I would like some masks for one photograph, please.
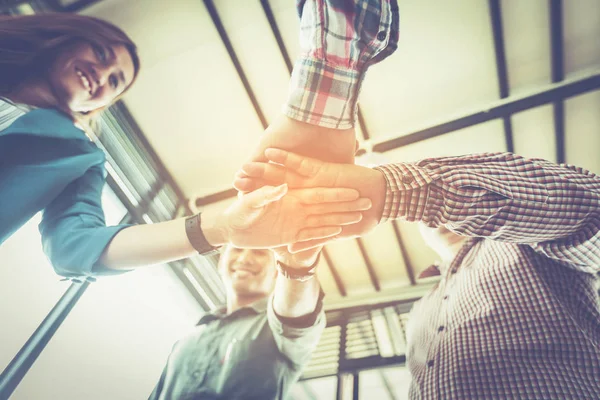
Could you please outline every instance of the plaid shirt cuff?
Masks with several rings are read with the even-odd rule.
[[[429,192],[429,184],[437,179],[437,175],[432,173],[424,168],[413,164],[408,164],[400,163],[379,166],[375,168],[383,173],[386,180],[386,193],[383,213],[380,224],[389,220],[402,218],[408,221],[413,221],[420,220],[425,210]]]
[[[353,127],[357,110],[357,101],[360,84],[364,75],[361,71],[327,63],[323,60],[311,58],[304,58],[297,61],[294,67],[290,84],[288,101],[284,106],[282,112],[289,117],[304,122],[329,128],[340,129],[349,129]]]

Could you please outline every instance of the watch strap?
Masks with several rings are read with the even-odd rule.
[[[301,281],[302,282],[307,281],[311,279],[315,276],[318,263],[320,259],[320,252],[315,261],[311,266],[304,268],[296,268],[289,266],[278,260],[276,263],[278,272],[288,279]]]
[[[189,241],[196,251],[202,255],[205,256],[216,254],[218,253],[218,247],[212,246],[207,240],[201,228],[201,213],[188,217],[185,221],[185,228],[187,237]]]

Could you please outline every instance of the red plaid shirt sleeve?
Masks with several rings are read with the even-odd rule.
[[[509,153],[485,153],[458,157],[434,158],[423,160],[413,164],[401,163],[377,167],[385,176],[387,183],[383,220],[400,218],[409,221],[421,221],[432,227],[443,225],[458,234],[529,245],[537,252],[549,258],[567,263],[587,272],[598,272],[600,264],[600,177],[588,171],[569,165],[557,165],[541,159],[528,159]]]
[[[356,115],[359,90],[366,71],[369,66],[382,60],[394,52],[397,47],[399,20],[397,0],[297,0],[297,7],[300,17],[300,34],[301,54],[294,66],[290,83],[288,99],[282,110],[286,116],[300,121],[336,129],[348,129],[354,126]]]

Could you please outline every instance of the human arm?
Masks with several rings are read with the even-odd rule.
[[[386,195],[386,181],[383,173],[378,170],[352,164],[340,164],[324,162],[319,160],[297,155],[293,153],[276,149],[267,149],[267,158],[275,162],[271,164],[256,162],[246,163],[242,168],[243,175],[237,175],[233,185],[242,191],[249,192],[265,185],[287,183],[291,188],[308,187],[315,185],[321,185],[325,187],[340,187],[347,185],[357,190],[361,196],[369,198],[372,204],[371,209],[362,211],[363,217],[360,222],[351,226],[345,226],[337,238],[345,238],[365,235],[381,221]],[[296,251],[325,243],[324,239],[294,244],[290,247]]]
[[[40,228],[44,249],[58,274],[69,277],[89,276],[115,273],[114,269],[125,269],[152,264],[162,263],[186,257],[195,252],[186,235],[183,218],[155,224],[134,226],[124,225],[107,227],[101,205],[101,195],[104,182],[104,169],[100,166],[95,166],[69,185],[45,210]],[[328,188],[306,191],[293,190],[287,193],[287,187],[273,188],[266,187],[261,190],[238,199],[226,212],[205,212],[202,219],[202,227],[206,237],[213,246],[229,243],[242,247],[272,247],[281,245],[288,241],[305,240],[313,235],[325,237],[337,233],[340,225],[361,219],[360,210],[368,208],[370,204],[367,199],[358,199],[355,190],[334,191]]]
[[[359,91],[368,68],[393,53],[397,47],[399,19],[396,0],[345,0],[302,0],[297,2],[297,8],[300,19],[300,41],[301,53],[294,65],[290,82],[288,98],[280,115],[267,129],[253,155],[253,160],[264,160],[263,151],[269,147],[278,147],[316,158],[334,162],[352,162],[355,149],[355,126]]]
[[[267,182],[287,181],[291,188],[316,184],[325,186],[348,185],[360,191],[361,196],[370,197],[383,222],[388,219],[403,219],[409,221],[421,221],[432,227],[443,225],[457,234],[528,245],[546,257],[565,262],[587,271],[597,270],[600,263],[600,178],[591,172],[572,166],[555,164],[539,159],[530,160],[511,153],[489,153],[452,157],[431,158],[414,163],[400,163],[381,166],[375,169],[385,177],[385,198],[382,207],[379,189],[369,192],[365,181],[371,179],[362,167],[327,163],[302,157],[280,150],[269,150],[265,153],[271,161],[286,166],[287,170],[275,164],[250,163],[243,168],[250,175]],[[252,181],[248,178],[237,185],[251,185]],[[303,248],[294,244],[296,250]]]
[[[314,275],[309,279],[305,281],[290,279],[279,272],[277,278],[273,296],[273,306],[275,311],[278,316],[288,318],[298,318],[307,316],[314,312],[316,308],[319,296],[320,286],[317,279]],[[285,246],[274,250],[276,261],[292,268],[301,270],[309,268],[317,263],[322,246],[296,253],[290,253]]]
[[[328,188],[313,190],[293,190],[288,192],[286,187],[265,187],[239,198],[223,212],[209,210],[203,213],[201,219],[201,229],[208,242],[215,247],[228,243],[241,248],[269,248],[317,237],[323,238],[335,235],[341,230],[340,226],[357,222],[362,218],[361,210],[370,208],[370,201],[366,199],[358,199],[358,194],[353,189],[338,191]],[[195,252],[187,237],[184,217],[176,220],[150,225],[141,225],[128,228],[117,234],[105,251],[101,260],[103,264],[116,269],[133,267],[170,261],[188,256]]]
[[[269,304],[268,319],[276,342],[280,351],[297,366],[301,366],[307,362],[317,344],[325,325],[325,316],[323,310],[323,293],[316,276],[305,281],[301,281],[287,278],[280,273],[277,277],[275,288]],[[290,253],[284,248],[274,249],[277,260],[292,268],[307,268],[317,263],[321,247],[315,248],[294,254]]]

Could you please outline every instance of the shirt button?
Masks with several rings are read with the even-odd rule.
[[[429,367],[433,367],[434,363],[434,360],[430,360],[427,362],[427,366]]]
[[[443,300],[447,300],[449,296],[447,295],[446,294],[443,298]]]
[[[377,39],[380,41],[386,40],[385,39],[387,35],[385,31],[380,31],[377,35]]]
[[[403,174],[401,179],[404,184],[409,184],[413,182],[414,180],[414,179],[411,175]]]
[[[444,330],[444,326],[440,326],[438,329],[438,332],[442,332]]]

